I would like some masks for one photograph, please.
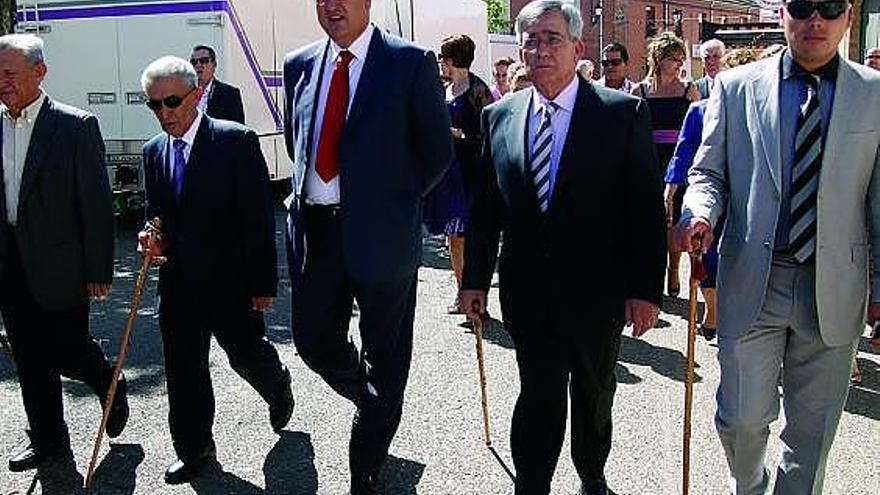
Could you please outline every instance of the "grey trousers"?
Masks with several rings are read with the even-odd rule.
[[[770,424],[778,417],[780,407],[779,378],[782,377],[783,426],[780,435],[782,450],[774,491],[775,495],[816,495],[822,493],[827,456],[833,441],[849,388],[849,379],[857,338],[847,345],[832,347],[825,345],[819,333],[815,296],[815,269],[774,258],[764,305],[753,327],[738,340],[720,336],[718,357],[721,368],[721,379],[717,394],[716,427],[725,451],[731,475],[731,492],[736,495],[761,495],[767,492],[770,477],[765,467],[765,456]]]

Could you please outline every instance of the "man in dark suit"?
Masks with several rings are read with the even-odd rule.
[[[216,459],[212,431],[214,404],[208,361],[211,334],[228,355],[231,366],[268,402],[271,427],[278,432],[287,425],[293,409],[290,375],[266,337],[263,315],[276,293],[277,279],[274,215],[266,165],[255,133],[239,124],[207,117],[196,108],[201,94],[192,65],[176,57],[162,57],[146,68],[141,78],[148,101],[164,131],[143,146],[149,218],[162,218],[162,238],[156,253],[162,261],[159,282],[161,300],[159,321],[163,340],[169,403],[169,424],[178,459],[166,470],[165,479],[170,485],[187,481]]]
[[[704,76],[696,80],[695,84],[699,90],[701,99],[707,99],[714,84],[715,78],[721,68],[721,60],[725,53],[726,47],[722,41],[713,38],[702,43],[699,48],[700,56],[703,64]]]
[[[572,456],[582,483],[580,494],[608,494],[603,470],[611,445],[611,408],[616,384],[614,370],[624,324],[632,324],[636,338],[654,325],[659,309],[665,263],[665,223],[656,153],[651,139],[649,115],[645,102],[615,90],[593,85],[576,76],[575,68],[584,48],[579,38],[583,24],[578,9],[567,1],[539,0],[527,4],[517,17],[516,28],[522,58],[535,89],[518,93],[484,109],[484,188],[476,194],[466,244],[462,304],[472,319],[482,314],[497,257],[500,234],[504,237],[499,266],[501,307],[504,323],[515,344],[521,387],[513,416],[511,444],[516,473],[516,495],[550,494],[551,482],[564,437],[569,393],[571,398]],[[601,281],[603,286],[585,285],[584,280]]]
[[[446,171],[452,155],[449,116],[443,100],[436,57],[430,52],[383,32],[369,22],[370,0],[352,0],[345,2],[316,2],[318,20],[329,37],[288,54],[284,68],[286,95],[286,143],[294,165],[289,211],[288,249],[292,288],[292,336],[302,359],[338,392],[358,405],[350,443],[352,494],[373,493],[377,474],[401,419],[403,395],[411,358],[417,270],[421,257],[422,199]],[[359,303],[362,349],[357,349],[347,338],[353,298]]]
[[[0,307],[17,366],[23,401],[28,419],[30,444],[9,459],[9,471],[33,470],[42,460],[70,455],[68,431],[63,416],[60,374],[86,382],[104,403],[112,374],[111,366],[88,331],[89,299],[108,296],[113,272],[113,217],[110,189],[105,168],[103,140],[95,116],[54,101],[39,87],[48,70],[43,60],[43,41],[33,35],[9,35],[0,37],[0,94],[2,118],[2,183],[0,190]],[[119,436],[127,421],[128,411],[124,382],[120,384],[106,430],[111,437]]]
[[[193,50],[189,61],[194,67],[198,76],[199,85],[203,91],[199,103],[199,111],[215,119],[228,120],[244,124],[245,118],[240,90],[236,87],[218,80],[214,77],[217,66],[216,53],[212,47],[205,45],[196,45]]]

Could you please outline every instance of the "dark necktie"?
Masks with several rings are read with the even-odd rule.
[[[558,107],[557,103],[549,102],[543,108],[541,113],[542,119],[534,141],[530,164],[530,170],[537,197],[537,203],[541,213],[546,213],[549,208],[550,194],[550,179],[551,159],[553,144],[552,117]]]
[[[346,117],[349,99],[349,65],[354,56],[350,51],[344,50],[339,53],[339,59],[336,63],[333,73],[327,98],[318,146],[315,169],[318,175],[326,184],[339,174],[338,146]]]
[[[179,200],[183,189],[186,161],[184,150],[187,143],[182,139],[174,139],[173,142],[173,174],[171,183],[173,188],[175,199]]]
[[[802,263],[811,259],[816,250],[817,197],[823,152],[822,143],[821,113],[818,99],[819,77],[811,74],[801,74],[797,77],[806,83],[807,89],[806,101],[802,105],[796,134],[794,166],[792,174],[790,230],[789,234],[790,250],[798,261]]]

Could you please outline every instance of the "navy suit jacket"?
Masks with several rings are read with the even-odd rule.
[[[233,121],[241,124],[245,124],[245,118],[241,94],[238,88],[215,79],[209,96],[206,113],[213,118]]]
[[[443,176],[452,158],[450,120],[440,85],[436,57],[430,52],[376,28],[339,144],[342,239],[346,271],[356,282],[371,283],[394,280],[413,274],[421,260],[422,199]],[[289,208],[288,251],[291,276],[295,282],[301,272],[308,243],[299,218],[304,179],[311,157],[316,107],[325,57],[329,49],[329,38],[289,53],[283,66],[286,97],[285,136],[288,153],[294,163],[291,195],[286,202]]]
[[[159,217],[163,220],[162,234],[168,245],[166,252],[168,260],[160,270],[160,293],[170,289],[168,283],[179,284],[194,304],[220,312],[249,302],[252,296],[275,296],[277,283],[277,265],[274,235],[275,223],[267,168],[255,132],[241,125],[203,116],[186,167],[184,185],[180,200],[176,200],[169,185],[167,160],[168,134],[160,133],[143,146],[149,218]]]
[[[548,211],[542,214],[538,208],[535,189],[529,174],[526,139],[531,95],[530,89],[518,92],[483,109],[484,142],[481,189],[477,189],[465,246],[463,288],[488,291],[496,262],[501,232],[503,236],[499,267],[501,305],[505,323],[513,328],[543,329],[545,311],[549,311],[558,328],[574,332],[596,330],[585,327],[584,316],[613,324],[611,329],[623,324],[625,299],[641,299],[660,305],[666,254],[665,219],[655,148],[651,137],[649,111],[644,100],[581,80]]]

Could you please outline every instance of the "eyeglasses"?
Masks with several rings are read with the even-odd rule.
[[[619,58],[617,59],[604,59],[600,61],[601,66],[605,68],[609,67],[610,66],[619,66],[623,64],[624,64],[624,60]]]
[[[214,61],[213,57],[207,56],[205,57],[194,57],[190,59],[191,64],[194,66],[198,64],[208,64]]]
[[[793,19],[804,20],[812,17],[813,12],[818,12],[821,17],[826,20],[835,20],[845,13],[848,7],[848,0],[836,0],[820,2],[814,2],[806,0],[793,0],[785,4],[785,9]]]
[[[521,48],[527,52],[536,52],[542,44],[554,50],[560,47],[567,39],[561,35],[557,34],[551,34],[545,37],[540,37],[536,36],[527,38],[522,41]]]
[[[190,95],[196,89],[195,88],[183,96],[171,95],[161,100],[151,99],[147,100],[145,103],[148,108],[155,112],[159,111],[164,106],[169,109],[176,109],[183,103],[184,99]]]

